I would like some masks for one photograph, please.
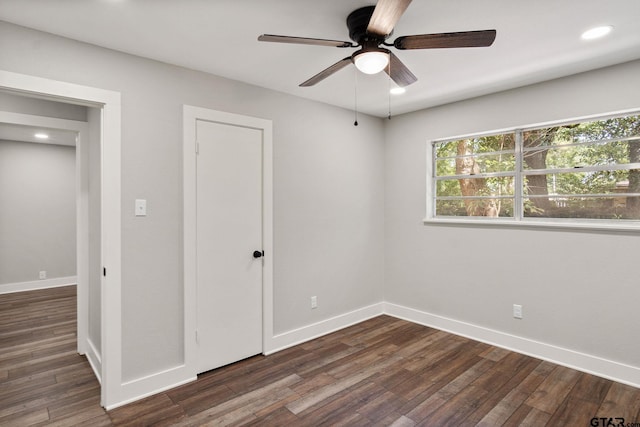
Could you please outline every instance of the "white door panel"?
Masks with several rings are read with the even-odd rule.
[[[197,125],[198,156],[197,161],[197,312],[198,373],[231,363],[262,352],[262,258],[254,258],[253,251],[262,251],[262,130],[198,120]]]

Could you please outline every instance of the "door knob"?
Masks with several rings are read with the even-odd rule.
[[[259,258],[263,256],[264,254],[264,252],[256,250],[256,251],[253,252],[253,257],[255,258]]]

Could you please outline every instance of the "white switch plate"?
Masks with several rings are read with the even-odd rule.
[[[135,216],[146,216],[147,212],[146,211],[147,206],[146,201],[145,199],[136,199],[135,202]]]
[[[311,299],[311,308],[313,309],[317,308],[317,298],[316,296],[312,296]]]
[[[522,305],[514,304],[513,307],[513,317],[517,319],[522,319],[523,317]]]

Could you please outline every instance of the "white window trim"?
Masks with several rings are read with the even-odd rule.
[[[455,136],[430,140],[426,142],[426,215],[423,221],[424,225],[450,226],[497,227],[501,228],[510,227],[528,229],[548,229],[635,232],[640,233],[640,220],[600,220],[571,218],[525,218],[522,214],[522,158],[521,154],[522,148],[522,131],[526,129],[528,131],[548,127],[565,125],[580,122],[594,120],[603,120],[624,115],[640,115],[640,109],[630,109],[610,113],[585,116],[559,121],[553,121],[475,133],[471,133]],[[435,143],[475,137],[489,136],[503,133],[515,133],[516,138],[515,151],[516,162],[514,186],[517,190],[514,196],[514,218],[507,218],[503,217],[491,219],[487,217],[435,217],[435,186],[436,180],[432,178],[435,167],[435,158],[433,154],[433,147]]]

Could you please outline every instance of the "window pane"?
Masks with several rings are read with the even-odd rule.
[[[529,149],[523,153],[523,169],[528,170],[574,168],[593,166],[630,164],[639,160],[633,157],[631,153],[640,152],[640,138],[628,139],[590,143],[582,145],[566,145],[570,142],[555,141],[551,146]]]
[[[640,115],[638,115],[583,122],[559,126],[523,131],[523,148],[554,145],[559,142],[566,144],[584,143],[615,139],[636,137],[640,135]]]
[[[550,196],[545,199],[544,209],[539,207],[540,203],[540,198],[524,198],[524,217],[555,218],[592,219],[609,219],[613,220],[628,219],[640,219],[640,196],[614,195],[612,193],[611,197],[580,197]]]
[[[515,145],[515,133],[495,135],[471,138],[435,143],[433,152],[436,159],[436,176],[471,175],[485,173],[511,171],[515,169],[515,159],[514,155]]]
[[[450,157],[459,155],[474,154],[489,153],[501,151],[513,151],[515,147],[515,133],[502,134],[487,136],[482,136],[457,140],[434,143],[434,153],[437,158]]]
[[[494,217],[513,217],[513,199],[508,198],[502,199],[458,199],[436,200],[436,216],[471,216]]]
[[[515,170],[515,157],[513,153],[503,153],[499,154],[493,154],[452,158],[440,159],[436,159],[436,170],[437,176],[443,176],[479,174],[498,172],[506,172]]]
[[[436,184],[436,197],[449,196],[502,196],[514,194],[514,177],[488,177],[486,178],[474,178],[438,180]]]
[[[622,117],[523,131],[522,135],[523,151],[523,168],[530,170],[581,167],[634,163],[640,161],[640,115]]]
[[[524,195],[548,195],[587,194],[630,193],[640,193],[639,188],[635,187],[629,183],[640,178],[640,169],[635,169],[631,170],[610,170],[587,172],[561,173],[541,175],[525,175],[523,180],[524,186]]]
[[[635,115],[525,131],[522,133],[523,153],[522,165],[524,171],[556,169],[576,169],[576,172],[550,173],[542,175],[524,175],[523,180],[523,212],[525,217],[619,219],[638,218],[638,198],[635,194],[640,194],[640,169],[624,170],[625,165],[640,162],[640,116]],[[609,169],[581,172],[581,168],[606,168]]]

